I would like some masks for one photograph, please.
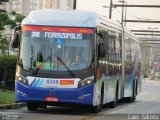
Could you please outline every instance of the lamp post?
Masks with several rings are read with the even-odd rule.
[[[122,3],[122,12],[121,23],[123,26],[123,21],[124,17],[123,19],[124,15],[124,5],[125,1],[123,0],[121,1],[117,1]]]
[[[127,13],[127,8],[126,6],[125,8],[125,19],[126,21]],[[125,21],[124,26],[126,26],[126,22]],[[127,6],[127,1],[125,1],[126,5]]]
[[[112,19],[112,8],[116,8],[114,7],[113,6],[113,0],[110,0],[110,6],[109,7],[107,6],[102,6],[105,8],[109,8],[109,19]]]
[[[109,15],[109,19],[113,18],[112,17],[112,3],[113,5],[112,0],[110,0],[110,4]]]
[[[73,3],[73,9],[76,9],[77,0],[74,0]]]

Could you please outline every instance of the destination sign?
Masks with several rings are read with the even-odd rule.
[[[57,38],[70,39],[82,39],[82,34],[80,33],[59,33],[49,32],[45,32],[45,38]]]
[[[50,38],[65,39],[83,39],[83,37],[82,33],[65,33],[51,32],[44,32],[32,31],[31,33],[31,37],[37,38],[41,37]]]

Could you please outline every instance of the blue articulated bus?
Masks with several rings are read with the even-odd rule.
[[[47,10],[34,10],[22,21],[21,25],[16,27],[12,38],[11,45],[14,48],[18,48],[18,56],[16,70],[15,86],[16,96],[16,102],[27,102],[28,110],[37,110],[38,108],[45,107],[48,105],[54,105],[73,104],[90,106],[95,112],[99,112],[102,110],[102,106],[107,103],[112,107],[116,107],[118,100],[125,99],[129,102],[135,101],[137,95],[141,88],[141,64],[140,45],[136,37],[128,30],[118,23],[103,18],[93,12],[78,11],[53,10],[49,9]]]

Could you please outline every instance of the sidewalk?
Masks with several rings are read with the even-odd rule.
[[[23,103],[19,103],[9,104],[0,104],[0,110],[3,109],[15,109],[23,107],[27,106],[26,105],[26,103],[22,102]]]

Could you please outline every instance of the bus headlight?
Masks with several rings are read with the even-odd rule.
[[[90,85],[94,82],[94,76],[92,76],[90,77],[80,81],[79,82],[78,86],[79,88]]]
[[[26,85],[28,85],[28,79],[20,75],[16,75],[16,79],[17,81],[22,83]]]

